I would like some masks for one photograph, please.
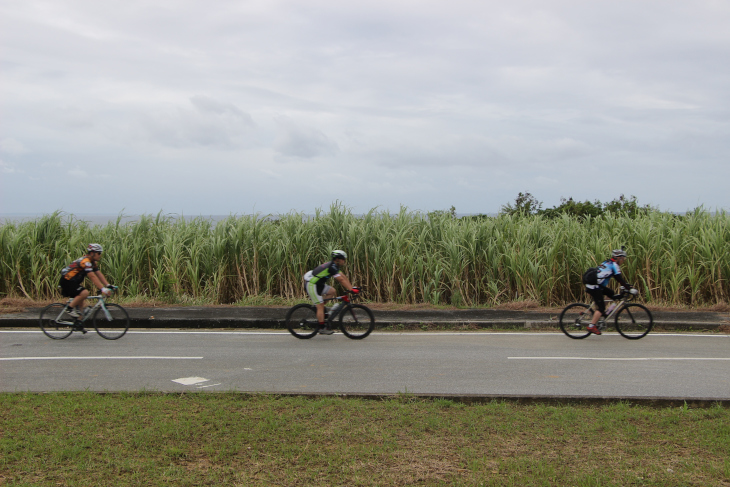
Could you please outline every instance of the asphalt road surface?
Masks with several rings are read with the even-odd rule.
[[[133,330],[118,341],[106,341],[93,332],[83,335],[77,333],[64,340],[51,340],[36,330],[0,331],[0,390],[7,392],[30,391],[233,391],[287,393],[498,395],[730,399],[730,335],[654,334],[633,342],[614,334],[574,341],[559,333],[376,333],[361,341],[349,340],[340,333],[301,341],[282,331],[191,331]]]

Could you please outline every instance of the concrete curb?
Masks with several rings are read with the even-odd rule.
[[[368,393],[324,393],[223,391],[225,392],[196,391],[194,392],[183,392],[182,394],[235,394],[245,396],[296,397],[313,398],[332,398],[374,400],[380,401],[393,400],[407,401],[412,400],[420,400],[429,401],[444,400],[466,405],[479,404],[487,404],[493,402],[507,402],[519,405],[566,405],[599,406],[621,404],[657,408],[681,408],[704,409],[714,407],[730,408],[730,399],[708,398],[652,397],[642,397],[630,396],[620,397],[598,396],[557,396],[537,395],[441,394],[425,394],[403,393],[390,394]],[[142,391],[123,394],[139,394],[181,395],[180,392],[166,392]],[[105,395],[122,394],[120,392],[96,392]]]
[[[559,313],[481,309],[435,310],[375,311],[376,329],[397,331],[406,330],[430,330],[441,329],[464,330],[495,329],[536,329],[557,330]],[[205,308],[193,307],[174,308],[127,308],[132,328],[218,329],[285,329],[284,320],[288,308],[232,307]],[[711,312],[654,312],[655,330],[716,330],[722,326],[730,326],[730,314]],[[37,327],[40,309],[30,309],[22,313],[0,314],[0,328],[22,328]]]
[[[428,331],[449,329],[466,331],[473,330],[505,329],[512,330],[559,330],[558,322],[551,321],[431,321],[426,322],[418,321],[380,321],[376,319],[376,325],[375,330],[392,331]],[[153,328],[170,329],[286,329],[284,320],[222,318],[205,320],[176,318],[168,319],[143,319],[130,317],[130,329],[148,329]],[[655,321],[654,330],[677,331],[689,331],[693,330],[718,331],[723,323]],[[29,328],[38,326],[38,318],[25,319],[1,318],[0,323],[0,328]]]

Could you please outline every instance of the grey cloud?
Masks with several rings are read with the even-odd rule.
[[[10,138],[6,138],[1,140],[0,141],[0,152],[11,154],[22,154],[28,151],[24,144],[17,140]]]
[[[151,142],[167,146],[179,148],[194,146],[204,146],[213,148],[230,149],[245,146],[251,142],[256,126],[251,116],[231,103],[223,103],[206,96],[194,96],[189,99],[196,110],[190,110],[182,106],[156,106],[147,112],[139,114],[140,128],[134,131],[142,130],[144,136]]]
[[[657,171],[664,161],[691,166],[694,175],[712,174],[711,183],[729,179],[727,166],[717,164],[730,158],[730,62],[730,8],[718,0],[664,3],[623,0],[588,2],[578,0],[444,1],[397,2],[376,0],[363,3],[328,0],[226,1],[211,6],[194,0],[127,1],[29,0],[1,3],[3,90],[0,109],[8,123],[2,136],[22,142],[27,154],[6,146],[4,171],[26,169],[31,159],[63,161],[71,168],[81,154],[90,159],[143,155],[150,170],[168,171],[171,163],[180,168],[179,177],[205,178],[199,160],[220,167],[268,167],[276,175],[274,162],[295,160],[277,182],[296,186],[301,171],[326,163],[355,162],[364,170],[358,176],[373,187],[351,204],[376,206],[384,202],[412,204],[420,191],[429,202],[428,187],[438,187],[440,195],[463,211],[495,211],[513,195],[502,192],[531,190],[522,181],[545,186],[556,180],[571,188],[579,187],[587,172],[627,162],[643,187],[640,200],[670,208],[679,194],[715,198],[709,206],[729,205],[726,193],[707,190],[701,182],[693,186],[681,171]],[[489,209],[481,199],[470,199],[450,175],[453,167],[473,181],[487,181],[499,200]],[[382,172],[400,169],[418,174],[422,185],[408,194],[379,189]],[[268,212],[277,201],[261,192],[259,207]],[[253,170],[237,175],[260,187]],[[159,198],[189,204],[172,192]]]
[[[228,103],[220,102],[212,98],[205,96],[197,95],[190,98],[191,103],[200,111],[204,113],[213,113],[219,115],[231,115],[250,125],[254,125],[252,117],[248,114],[244,112],[232,103]]]
[[[338,152],[339,148],[336,142],[335,142],[322,132],[314,128],[300,125],[285,117],[280,117],[277,119],[278,125],[278,135],[274,143],[274,149],[279,153],[285,156],[303,158],[310,158],[334,154]]]

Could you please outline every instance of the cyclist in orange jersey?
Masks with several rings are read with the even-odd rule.
[[[83,287],[84,278],[88,277],[97,288],[99,288],[104,295],[110,295],[115,286],[111,286],[108,281],[99,269],[98,264],[101,259],[103,249],[100,244],[93,243],[88,245],[86,254],[80,258],[74,261],[62,270],[62,275],[59,282],[61,289],[62,295],[73,299],[65,311],[74,318],[79,318],[83,316],[83,312],[85,305],[85,300],[90,294],[88,290]]]

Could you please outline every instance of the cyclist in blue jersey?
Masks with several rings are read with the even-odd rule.
[[[586,330],[599,336],[601,332],[596,325],[601,317],[606,314],[605,303],[605,295],[613,300],[618,299],[621,295],[615,295],[612,289],[607,287],[612,277],[618,281],[624,289],[629,289],[632,294],[636,295],[639,292],[631,286],[624,278],[621,272],[620,266],[625,262],[627,255],[624,250],[614,250],[611,257],[598,266],[595,278],[595,282],[584,282],[588,294],[593,298],[596,308],[590,324]]]
[[[319,334],[331,335],[335,331],[325,326],[325,307],[324,300],[336,297],[336,290],[326,283],[332,277],[347,290],[355,294],[359,293],[359,289],[351,284],[348,278],[340,272],[340,268],[346,263],[347,255],[343,250],[334,250],[331,255],[331,260],[306,273],[304,279],[307,292],[313,302],[316,306],[316,314],[320,327]]]

